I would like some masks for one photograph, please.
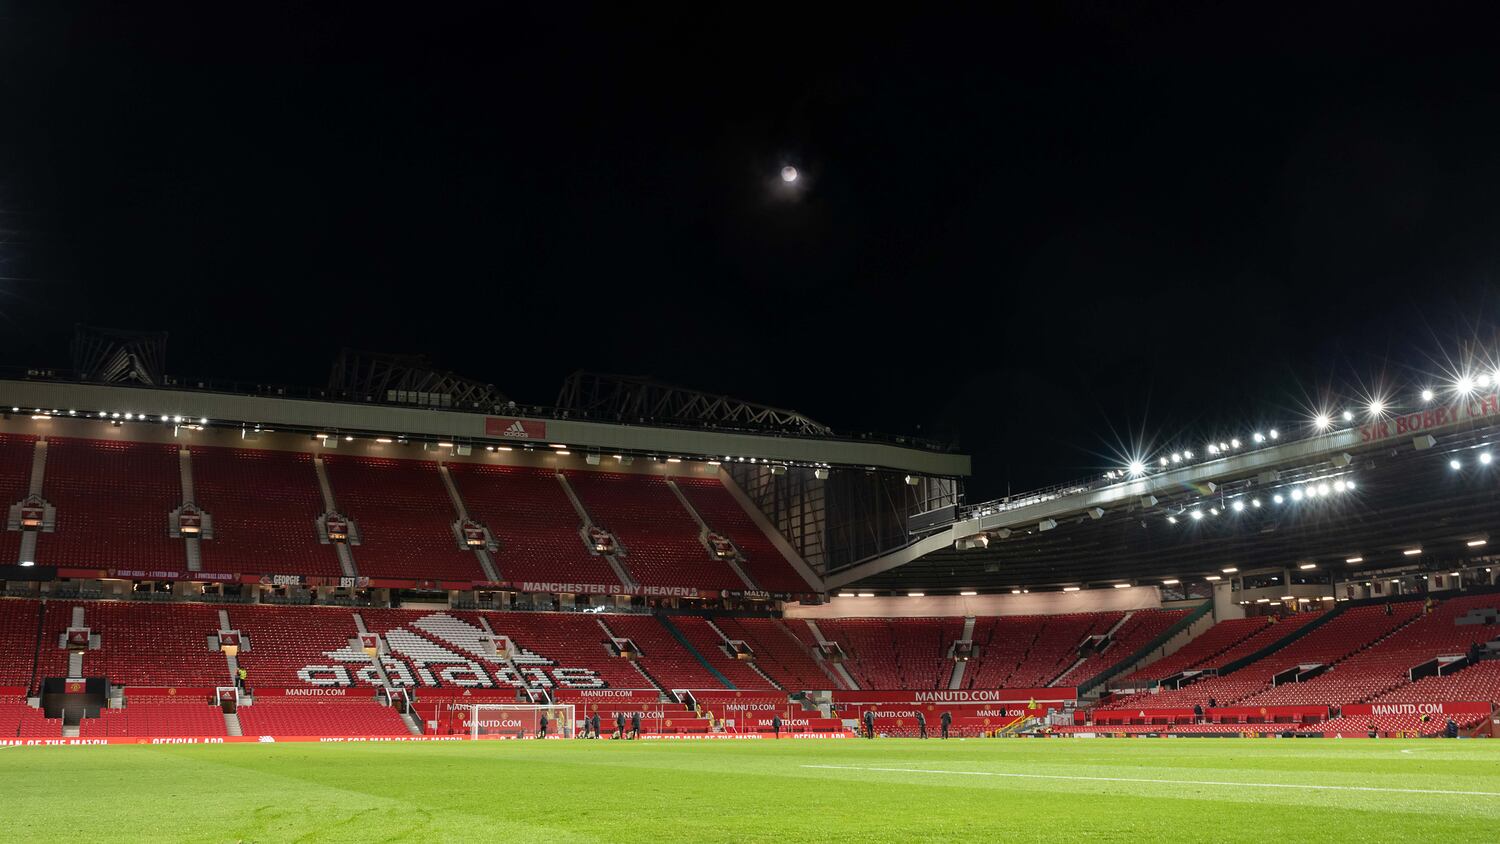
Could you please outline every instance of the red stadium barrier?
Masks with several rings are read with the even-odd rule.
[[[1041,688],[949,690],[908,690],[864,691],[836,690],[832,692],[832,700],[837,704],[855,703],[860,704],[904,703],[909,704],[969,704],[1026,703],[1034,699],[1037,703],[1052,702],[1060,703],[1076,700],[1077,690],[1073,687],[1045,687]]]
[[[1281,706],[1259,707],[1243,706],[1239,707],[1218,707],[1204,710],[1204,720],[1210,722],[1237,723],[1242,721],[1281,722],[1288,723],[1327,719],[1330,710],[1325,706]],[[1191,723],[1196,719],[1192,708],[1134,708],[1115,710],[1095,710],[1092,714],[1093,723],[1097,725],[1147,724]]]
[[[635,705],[659,704],[662,694],[655,689],[620,689],[612,688],[590,689],[560,689],[553,689],[553,697],[559,703],[579,705],[584,703],[616,706],[628,704]]]
[[[1489,702],[1432,702],[1430,703],[1388,703],[1352,704],[1341,707],[1342,717],[1390,716],[1409,715],[1447,715],[1490,714],[1495,707]]]
[[[376,696],[379,687],[371,686],[349,686],[267,687],[259,687],[252,684],[250,691],[255,697],[305,697],[309,698],[346,697],[355,698],[364,697],[372,698]],[[424,694],[432,690],[422,689]]]

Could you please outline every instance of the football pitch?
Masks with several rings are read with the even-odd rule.
[[[1500,841],[1500,741],[1192,739],[870,741],[852,740],[578,742],[574,741],[0,748],[0,779],[6,786],[0,841],[544,841],[548,842],[1029,841]]]

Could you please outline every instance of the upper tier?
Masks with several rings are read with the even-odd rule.
[[[532,591],[621,593],[638,584],[648,594],[679,594],[670,590],[813,592],[762,526],[718,477],[685,478],[682,494],[672,487],[677,480],[650,467],[640,472],[567,471],[505,464],[495,455],[473,459],[411,459],[168,443],[0,435],[0,487],[6,507],[20,502],[33,487],[54,510],[53,529],[38,532],[32,563],[76,570],[193,571],[188,540],[173,536],[173,511],[190,502],[207,514],[211,527],[198,542],[198,571],[227,575],[359,576],[391,582],[440,582],[453,589],[497,582]],[[462,542],[461,511],[489,532],[492,577],[477,551]],[[328,540],[321,519],[332,512],[353,522],[346,564]],[[613,561],[593,551],[585,540],[586,524],[610,531],[623,551]],[[710,531],[728,538],[739,551],[738,566],[714,557],[705,538]],[[21,531],[0,531],[4,563],[22,562]]]

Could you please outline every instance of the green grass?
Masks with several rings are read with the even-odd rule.
[[[441,841],[902,841],[1254,841],[1500,841],[1500,741],[1176,739],[1080,740],[860,740],[708,742],[506,742],[399,744],[54,747],[0,749],[0,780],[5,787],[0,841]],[[1462,795],[1353,790],[1348,787],[1490,792]],[[1254,783],[1294,787],[1244,787],[1211,783]]]

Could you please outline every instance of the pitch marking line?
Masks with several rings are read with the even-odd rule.
[[[1411,794],[1500,797],[1500,792],[1379,787],[1305,784],[1182,780],[1074,775],[1060,775],[879,767],[825,765],[801,765],[802,768],[817,769],[952,775],[1026,779],[1183,785],[1222,786],[1253,788],[1344,791]]]

